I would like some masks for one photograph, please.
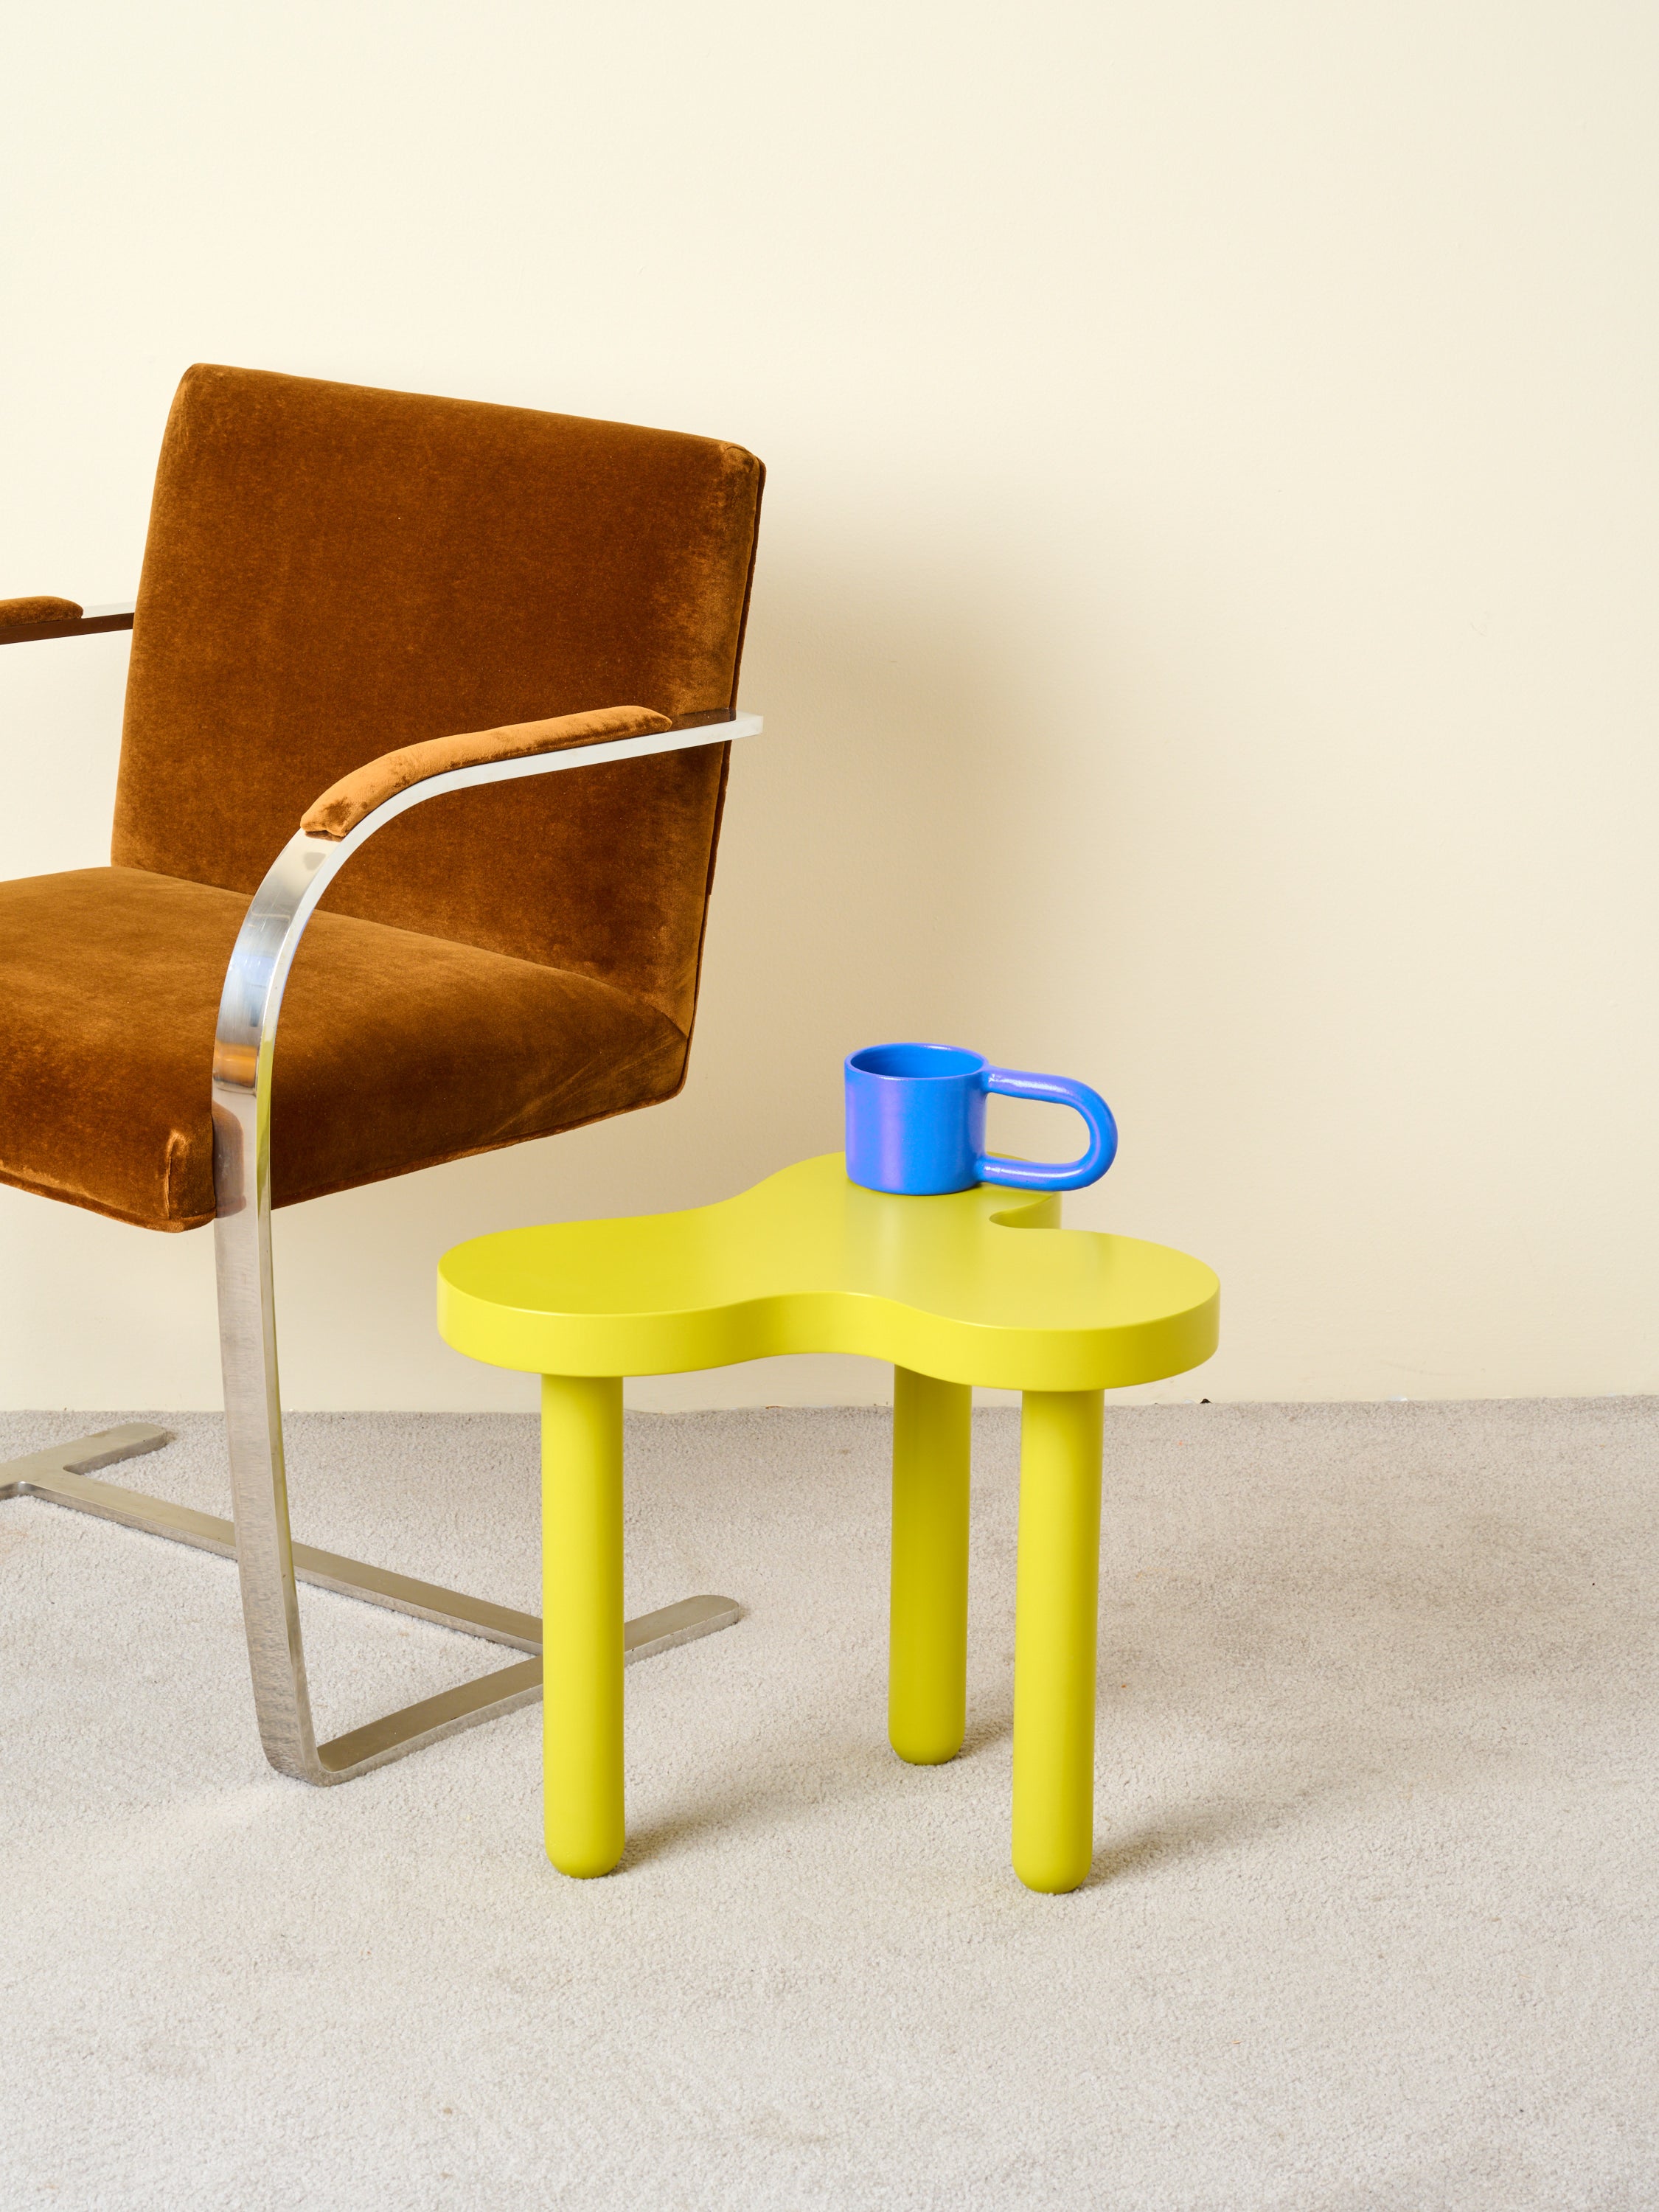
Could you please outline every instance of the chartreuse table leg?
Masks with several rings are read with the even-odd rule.
[[[548,1376],[542,1382],[545,1836],[549,1857],[563,1874],[579,1877],[604,1875],[616,1865],[624,1846],[623,1678],[623,1668],[622,1382],[619,1379]]]
[[[1093,1787],[1102,1443],[1102,1392],[1025,1392],[1023,1400],[1014,1696],[1012,1863],[1021,1880],[1032,1890],[1062,1893],[1078,1887],[1090,1871],[1093,1846]]]
[[[956,1756],[964,1740],[971,1389],[896,1367],[893,1437],[889,1724],[890,1741],[900,1757],[915,1764],[939,1764]]]

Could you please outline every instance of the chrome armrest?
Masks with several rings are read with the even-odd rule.
[[[216,1263],[234,1536],[257,1713],[266,1753],[279,1771],[318,1783],[336,1782],[534,1693],[534,1662],[492,1678],[489,1686],[428,1701],[319,1747],[306,1676],[286,1488],[270,1240],[270,1116],[274,1040],[283,990],[300,939],[327,885],[368,838],[412,805],[477,786],[715,744],[761,731],[759,716],[742,715],[687,730],[658,730],[559,750],[477,761],[404,785],[337,839],[299,830],[272,864],[249,908],[228,963],[218,1018],[212,1078]],[[732,1609],[719,1601],[721,1621]]]
[[[46,639],[91,635],[133,629],[134,603],[125,602],[82,607],[73,618],[52,619],[9,623],[0,621],[0,645]]]
[[[762,717],[740,713],[728,720],[593,744],[575,749],[472,764],[434,775],[398,792],[337,840],[298,831],[273,862],[248,908],[228,963],[217,1021],[212,1077],[216,1207],[222,1220],[254,1203],[260,1216],[268,1214],[270,1067],[280,1006],[295,953],[316,905],[342,867],[375,832],[412,806],[454,792],[522,777],[547,775],[729,742],[762,731]]]

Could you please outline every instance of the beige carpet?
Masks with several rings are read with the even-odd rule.
[[[1097,1871],[1069,1899],[1028,1895],[1006,1865],[1016,1434],[1011,1414],[979,1417],[969,1751],[948,1768],[906,1770],[884,1745],[884,1421],[866,1411],[642,1417],[630,1424],[630,1610],[702,1589],[732,1590],[750,1610],[738,1627],[629,1672],[631,1850],[617,1876],[576,1885],[551,1873],[538,1843],[538,1712],[526,1711],[340,1790],[316,1792],[270,1774],[253,1738],[229,1565],[32,1501],[0,1504],[5,1905],[0,1921],[0,2204],[81,2209],[577,2207],[580,2212],[983,2207],[1553,2212],[1659,2204],[1659,1401],[1127,1410],[1108,1415]],[[296,1524],[312,1540],[534,1607],[534,1431],[514,1418],[331,1416],[293,1423]],[[489,1646],[309,1593],[313,1683],[330,1730],[495,1662]],[[144,1487],[224,1510],[216,1422],[185,1416],[176,1446],[128,1471]],[[0,1453],[19,1453],[96,1423],[6,1416]]]

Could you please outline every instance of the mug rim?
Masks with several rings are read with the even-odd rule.
[[[902,1041],[859,1048],[847,1057],[846,1070],[876,1081],[896,1083],[957,1081],[984,1071],[988,1064],[983,1055],[964,1048],[915,1041]],[[897,1054],[936,1055],[956,1064],[933,1069],[886,1068],[869,1064],[881,1056]]]

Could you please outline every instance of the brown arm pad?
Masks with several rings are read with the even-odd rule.
[[[37,595],[0,600],[0,641],[6,641],[14,631],[35,632],[44,626],[77,621],[82,617],[82,607],[76,602],[49,595]]]
[[[343,838],[375,808],[409,786],[453,769],[667,731],[674,726],[668,716],[631,704],[433,739],[392,750],[349,774],[322,793],[303,817],[301,827],[307,834],[336,841]]]

